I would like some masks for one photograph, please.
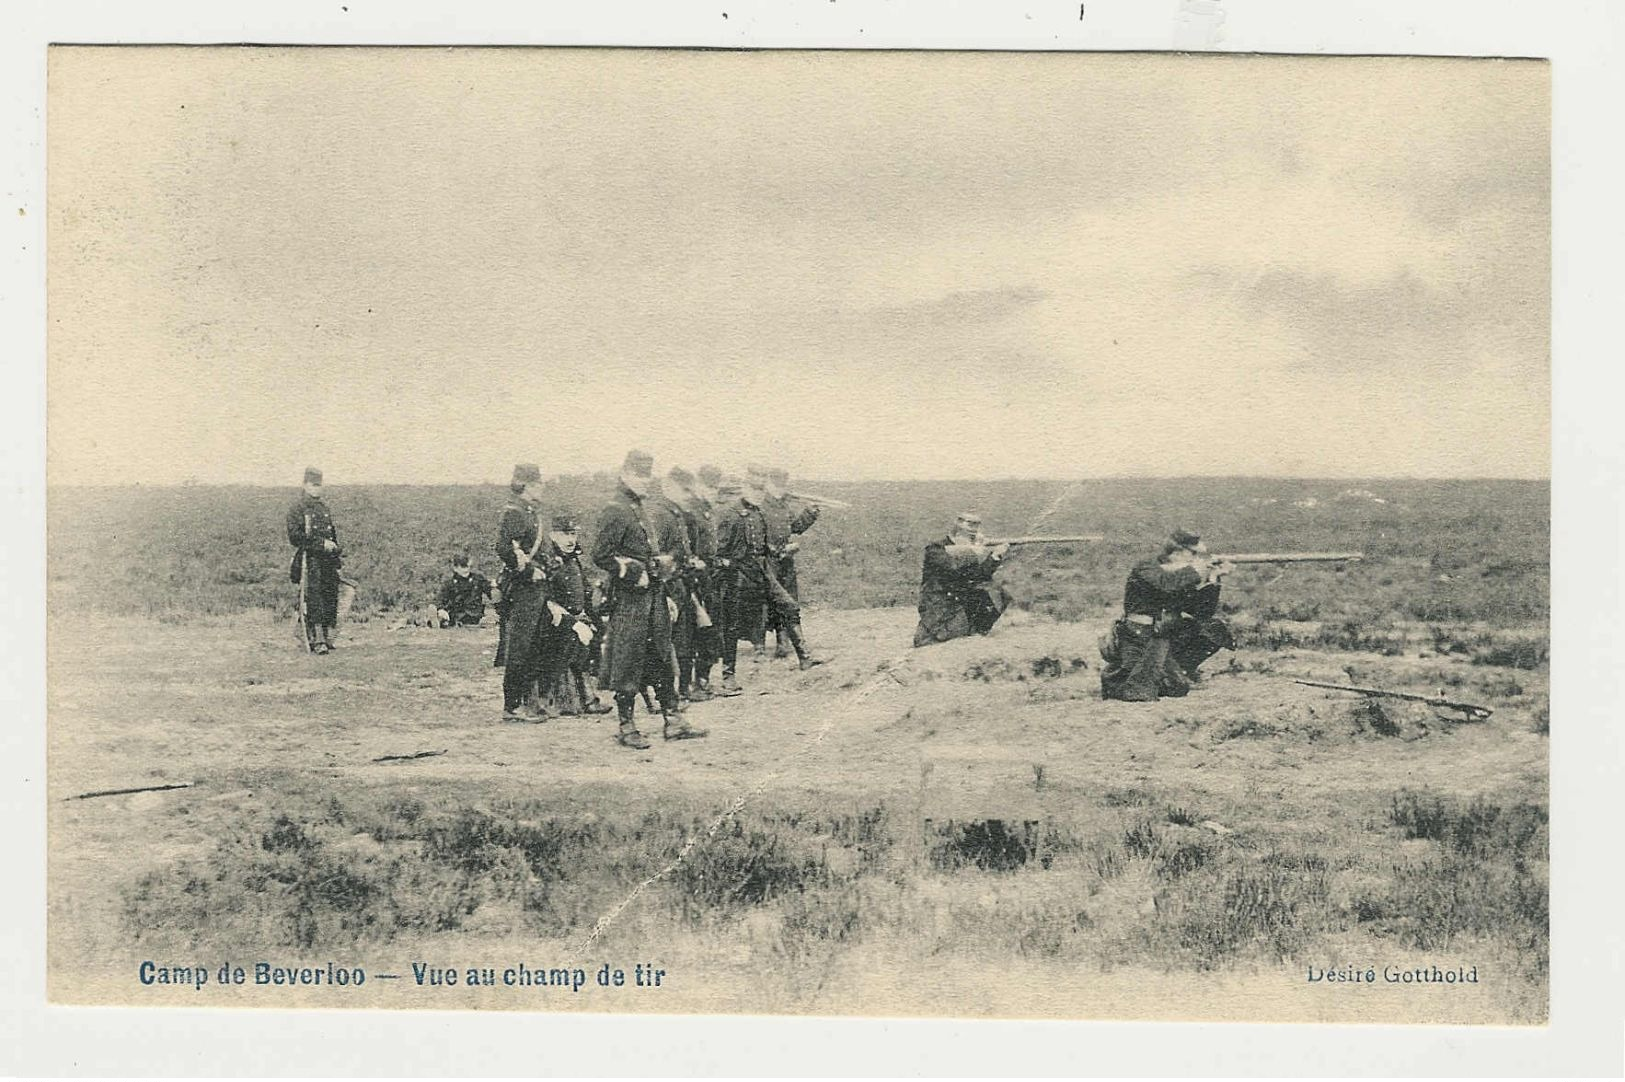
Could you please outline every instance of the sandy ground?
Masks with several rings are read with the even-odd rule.
[[[991,636],[911,651],[912,610],[809,611],[807,629],[831,663],[803,674],[786,662],[741,660],[746,696],[695,706],[689,716],[712,736],[633,753],[613,743],[614,721],[603,717],[524,725],[499,721],[500,673],[490,667],[495,631],[392,628],[380,621],[348,625],[335,655],[311,658],[296,643],[290,626],[262,614],[177,625],[105,619],[53,620],[49,644],[50,937],[53,997],[128,1000],[133,952],[120,935],[122,889],[146,871],[182,857],[208,854],[225,825],[269,799],[280,777],[485,795],[566,791],[647,804],[679,799],[725,809],[738,798],[758,807],[811,807],[829,796],[917,807],[922,818],[1087,816],[1109,792],[1135,788],[1181,796],[1230,833],[1300,831],[1306,840],[1370,828],[1371,811],[1404,785],[1457,794],[1506,793],[1545,799],[1547,740],[1530,729],[1534,711],[1545,705],[1545,675],[1472,666],[1460,658],[1246,651],[1211,661],[1213,675],[1188,698],[1144,705],[1100,701],[1096,642],[1108,618],[1057,624],[1017,614]],[[1480,987],[1443,1001],[1435,989],[1304,990],[1304,973],[1266,970],[1202,976],[1124,971],[1088,977],[1088,1013],[1099,1016],[1484,1021],[1502,1017],[1494,992]],[[985,966],[961,972],[879,948],[860,971],[825,974],[812,1009],[845,1014],[879,1003],[895,1013],[1062,1014],[1078,1011],[1080,975]],[[1451,672],[1465,681],[1449,693],[1497,708],[1486,724],[1444,724],[1424,709],[1403,712],[1403,733],[1389,738],[1353,731],[1347,696],[1294,685],[1285,675],[1345,681],[1351,665],[1361,681],[1422,690]],[[499,998],[468,990],[456,1005],[762,1010],[743,971],[735,993],[628,1001]],[[370,992],[366,1006],[427,1005],[403,986]],[[73,800],[91,791],[185,783],[186,790]],[[484,942],[480,955],[522,944]],[[375,760],[438,751],[426,759]]]

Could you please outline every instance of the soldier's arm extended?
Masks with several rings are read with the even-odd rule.
[[[789,528],[792,534],[800,534],[806,532],[818,519],[820,512],[819,506],[811,504],[807,504],[794,516],[790,519]]]

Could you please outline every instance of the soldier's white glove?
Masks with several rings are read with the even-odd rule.
[[[1002,560],[1008,554],[1010,547],[1008,544],[999,544],[991,549],[991,557],[996,560]]]
[[[678,606],[674,600],[669,597],[665,599],[670,622],[675,622],[678,616],[679,610]]]
[[[635,586],[640,589],[649,587],[651,581],[646,569],[640,572]]]
[[[690,568],[696,570],[703,570],[707,566],[704,560],[696,556],[690,559]]]
[[[336,551],[338,546],[335,542],[329,539],[323,539],[322,544],[323,550],[330,553]]]
[[[574,632],[579,641],[584,645],[589,645],[594,637],[594,631],[591,625],[585,621],[577,621],[574,628]]]
[[[799,551],[799,542],[793,540],[786,543],[783,552],[786,556],[791,555]]]
[[[564,619],[568,616],[568,612],[562,606],[557,603],[549,600],[546,604],[551,617],[551,624],[556,627],[561,625]]]
[[[437,609],[437,620],[444,626],[450,622],[450,617],[448,611],[444,609]]]

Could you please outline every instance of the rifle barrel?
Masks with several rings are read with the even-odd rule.
[[[1087,535],[1053,536],[1025,536],[1008,538],[986,539],[981,543],[991,545],[998,545],[1002,544],[1014,546],[1046,544],[1063,544],[1094,543],[1104,541],[1104,535],[1093,534]]]
[[[837,508],[850,508],[851,504],[845,501],[816,494],[791,491],[787,491],[785,495],[798,501]]]
[[[1224,561],[1236,564],[1335,562],[1355,562],[1363,559],[1363,553],[1309,552],[1307,553],[1256,553],[1222,554],[1211,557],[1214,561]]]
[[[1460,710],[1477,719],[1486,719],[1494,712],[1491,708],[1469,703],[1452,701],[1439,696],[1430,696],[1414,693],[1294,678],[1294,682],[1302,685],[1333,690],[1352,692],[1375,697],[1385,697],[1428,704],[1433,706]]]

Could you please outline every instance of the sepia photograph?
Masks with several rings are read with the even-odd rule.
[[[1544,59],[1055,52],[52,45],[46,64],[46,991],[65,1005],[1545,1026],[1551,1014],[1552,68]]]

